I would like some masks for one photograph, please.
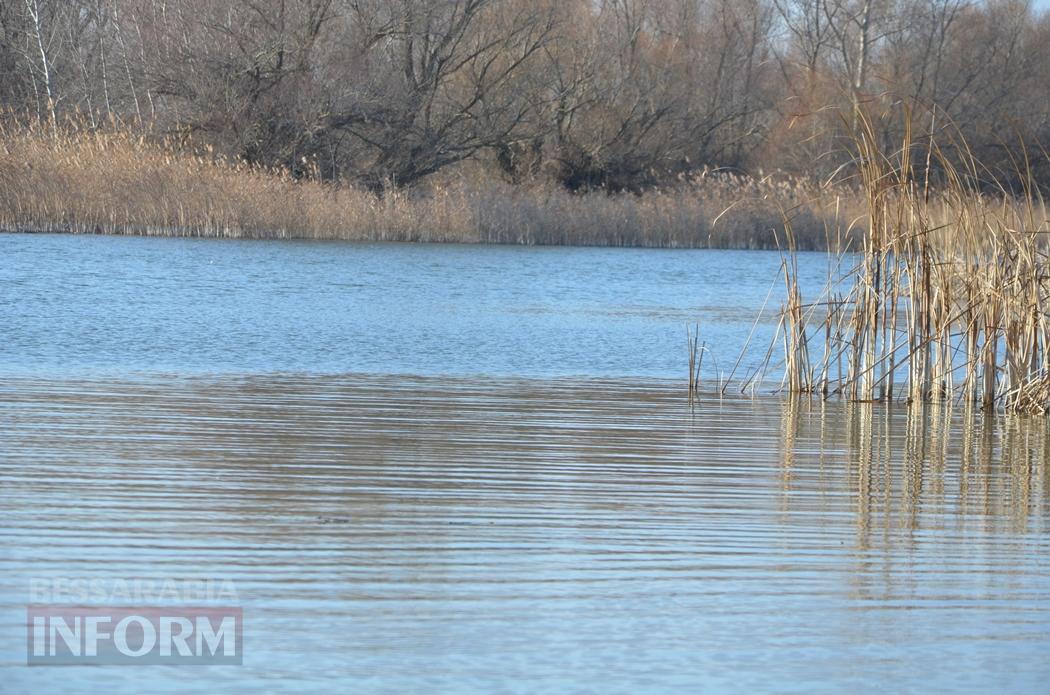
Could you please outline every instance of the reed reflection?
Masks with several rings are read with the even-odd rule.
[[[1048,483],[1048,423],[1041,417],[984,414],[969,406],[954,408],[946,402],[903,404],[857,402],[841,403],[790,397],[781,402],[781,458],[782,510],[804,501],[800,493],[847,492],[852,500],[859,549],[869,549],[880,534],[883,541],[892,533],[896,543],[921,531],[946,531],[982,520],[988,532],[1026,533],[1032,520],[1046,516],[1050,494]],[[801,475],[799,470],[809,468],[815,475]]]

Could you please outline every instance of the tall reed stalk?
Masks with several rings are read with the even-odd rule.
[[[1032,184],[1017,192],[1000,187],[949,127],[916,138],[910,124],[898,149],[887,150],[871,121],[862,111],[851,121],[856,174],[864,193],[865,211],[855,265],[815,303],[803,303],[792,235],[787,233],[784,268],[788,291],[784,308],[785,384],[789,391],[840,394],[853,401],[876,401],[902,397],[913,403],[954,399],[1017,412],[1046,413],[1050,410],[1050,271],[1047,242],[1050,229],[1045,202]],[[825,350],[819,362],[811,362],[811,343],[822,338]],[[1030,181],[1027,162],[1019,162],[1022,180]],[[846,370],[832,377],[830,367],[843,362]],[[933,170],[943,179],[936,187],[929,184]],[[822,320],[816,318],[819,307],[827,310]],[[917,114],[909,113],[906,120],[914,125]],[[844,286],[845,297],[833,294]]]

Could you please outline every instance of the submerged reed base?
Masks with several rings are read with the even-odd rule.
[[[957,138],[949,154],[931,136],[916,144],[909,132],[898,152],[882,151],[873,126],[861,116],[854,133],[858,171],[867,198],[860,253],[840,259],[852,265],[843,278],[832,278],[817,301],[802,302],[795,259],[796,246],[787,222],[784,267],[787,295],[778,336],[784,347],[784,386],[789,392],[840,395],[859,402],[901,399],[913,402],[959,401],[1011,412],[1046,414],[1050,409],[1050,262],[1046,247],[1050,226],[1045,203],[1033,186],[1017,195],[987,192],[989,176]],[[926,182],[932,166],[944,173],[945,183],[932,192]]]

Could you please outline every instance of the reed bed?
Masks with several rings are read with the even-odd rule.
[[[1034,186],[1017,193],[994,187],[994,178],[976,161],[962,140],[946,130],[915,140],[909,127],[899,150],[885,151],[873,127],[862,115],[855,120],[856,169],[865,195],[865,213],[857,256],[843,277],[830,279],[821,296],[804,302],[798,280],[795,239],[787,215],[784,266],[787,294],[777,339],[783,341],[785,388],[792,392],[842,396],[857,402],[902,399],[915,403],[944,401],[973,403],[987,409],[1044,414],[1050,411],[1050,257],[1047,252],[1050,221],[1046,205]],[[931,191],[929,171],[942,171],[943,183]]]
[[[380,193],[348,184],[294,178],[286,172],[233,161],[171,139],[150,137],[118,128],[90,129],[74,121],[56,129],[32,123],[0,125],[0,230],[244,238],[277,238],[701,248],[774,248],[784,232],[780,206],[786,200],[798,210],[793,219],[797,248],[821,249],[842,243],[826,230],[839,227],[847,191],[824,191],[818,183],[772,177],[752,178],[707,170],[665,188],[638,194],[572,193],[551,184],[517,186],[452,177],[414,190],[393,189]]]

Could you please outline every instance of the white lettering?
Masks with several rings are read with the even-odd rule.
[[[111,623],[111,618],[99,616],[87,616],[85,619],[85,656],[98,656],[98,641],[101,639],[108,639],[112,636],[107,632],[98,632],[99,625]]]
[[[187,617],[171,617],[161,616],[160,621],[160,656],[171,656],[173,643],[179,656],[192,656],[191,647],[187,644],[187,639],[193,631],[193,624]],[[173,626],[179,626],[178,632],[172,633]]]
[[[148,653],[156,646],[157,640],[156,630],[152,623],[142,616],[130,615],[120,620],[115,629],[113,636],[117,649],[126,656],[139,657]],[[131,649],[127,639],[127,631],[130,623],[138,623],[141,627],[143,636],[142,643],[138,649]]]
[[[215,656],[219,640],[223,640],[223,656],[236,656],[236,646],[233,636],[235,621],[234,617],[228,616],[223,618],[217,633],[213,631],[210,619],[206,616],[198,616],[196,622],[196,652],[198,656],[203,656],[203,642],[207,642],[211,655]],[[231,634],[227,636],[228,630]]]
[[[57,638],[61,637],[67,648],[73,656],[81,656],[81,624],[80,617],[74,617],[74,627],[71,629],[64,617],[56,616],[51,616],[50,629],[50,655],[55,656],[57,652]]]

